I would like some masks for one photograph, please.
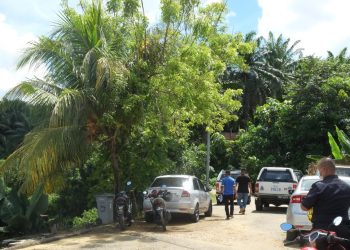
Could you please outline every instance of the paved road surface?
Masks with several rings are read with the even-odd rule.
[[[146,250],[151,249],[215,249],[259,250],[262,249],[299,249],[295,248],[284,247],[282,242],[285,236],[278,226],[285,220],[286,207],[276,207],[264,208],[264,211],[258,212],[254,210],[254,203],[247,210],[246,215],[238,215],[238,206],[235,206],[235,214],[233,219],[225,221],[224,206],[213,206],[213,216],[209,218],[202,217],[198,223],[192,223],[186,218],[175,218],[168,226],[166,232],[162,232],[160,227],[153,224],[149,224],[144,222],[137,222],[125,231],[121,232],[112,225],[99,228],[90,233],[53,242],[29,247],[24,249],[35,249],[39,250],[48,249],[52,250],[57,249],[138,249]]]

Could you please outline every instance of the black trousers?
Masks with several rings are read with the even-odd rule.
[[[225,205],[225,208],[226,216],[229,217],[229,215],[233,215],[234,209],[234,196],[233,194],[231,195],[223,195],[223,201]],[[228,206],[230,205],[230,214],[229,211]]]

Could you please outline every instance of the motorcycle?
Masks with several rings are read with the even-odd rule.
[[[163,231],[166,231],[166,226],[171,219],[171,214],[166,208],[166,201],[172,200],[171,199],[171,195],[163,186],[162,189],[158,190],[153,190],[149,195],[145,190],[144,195],[148,198],[149,198],[152,205],[153,212],[153,216],[155,223],[161,226]]]
[[[128,181],[126,185],[125,191],[123,191],[119,192],[116,196],[116,203],[117,219],[120,230],[125,230],[127,226],[131,226],[132,222],[132,202],[128,194],[131,190],[130,189],[131,185],[131,181]]]
[[[349,249],[350,244],[350,240],[337,236],[335,232],[328,230],[315,230],[307,234],[302,234],[300,230],[294,229],[292,225],[287,223],[282,223],[280,226],[283,231],[288,232],[296,238],[292,239],[289,239],[283,243],[286,246],[291,245],[298,244],[302,247],[301,250],[317,250],[316,245],[319,249],[340,250],[344,250]],[[338,216],[333,221],[328,227],[329,230],[333,226],[338,227],[342,223],[343,219],[342,217]],[[308,243],[310,247],[304,245]]]

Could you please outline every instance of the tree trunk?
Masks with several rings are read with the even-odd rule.
[[[120,188],[119,171],[119,167],[117,157],[117,152],[116,139],[114,135],[111,138],[111,148],[110,146],[111,154],[111,162],[114,178],[114,195],[115,195],[119,192]],[[116,209],[116,199],[114,199],[113,202],[113,219],[115,223],[117,219],[116,212],[115,207]]]
[[[114,193],[117,194],[120,190],[120,184],[119,167],[117,157],[117,149],[116,140],[115,136],[112,136],[111,141],[111,162],[113,171],[114,179]]]

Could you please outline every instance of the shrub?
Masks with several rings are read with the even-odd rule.
[[[95,225],[97,225],[96,224],[98,217],[97,209],[95,208],[93,208],[89,210],[86,210],[83,212],[81,217],[74,217],[73,222],[73,228],[76,229],[80,229],[88,226]]]

